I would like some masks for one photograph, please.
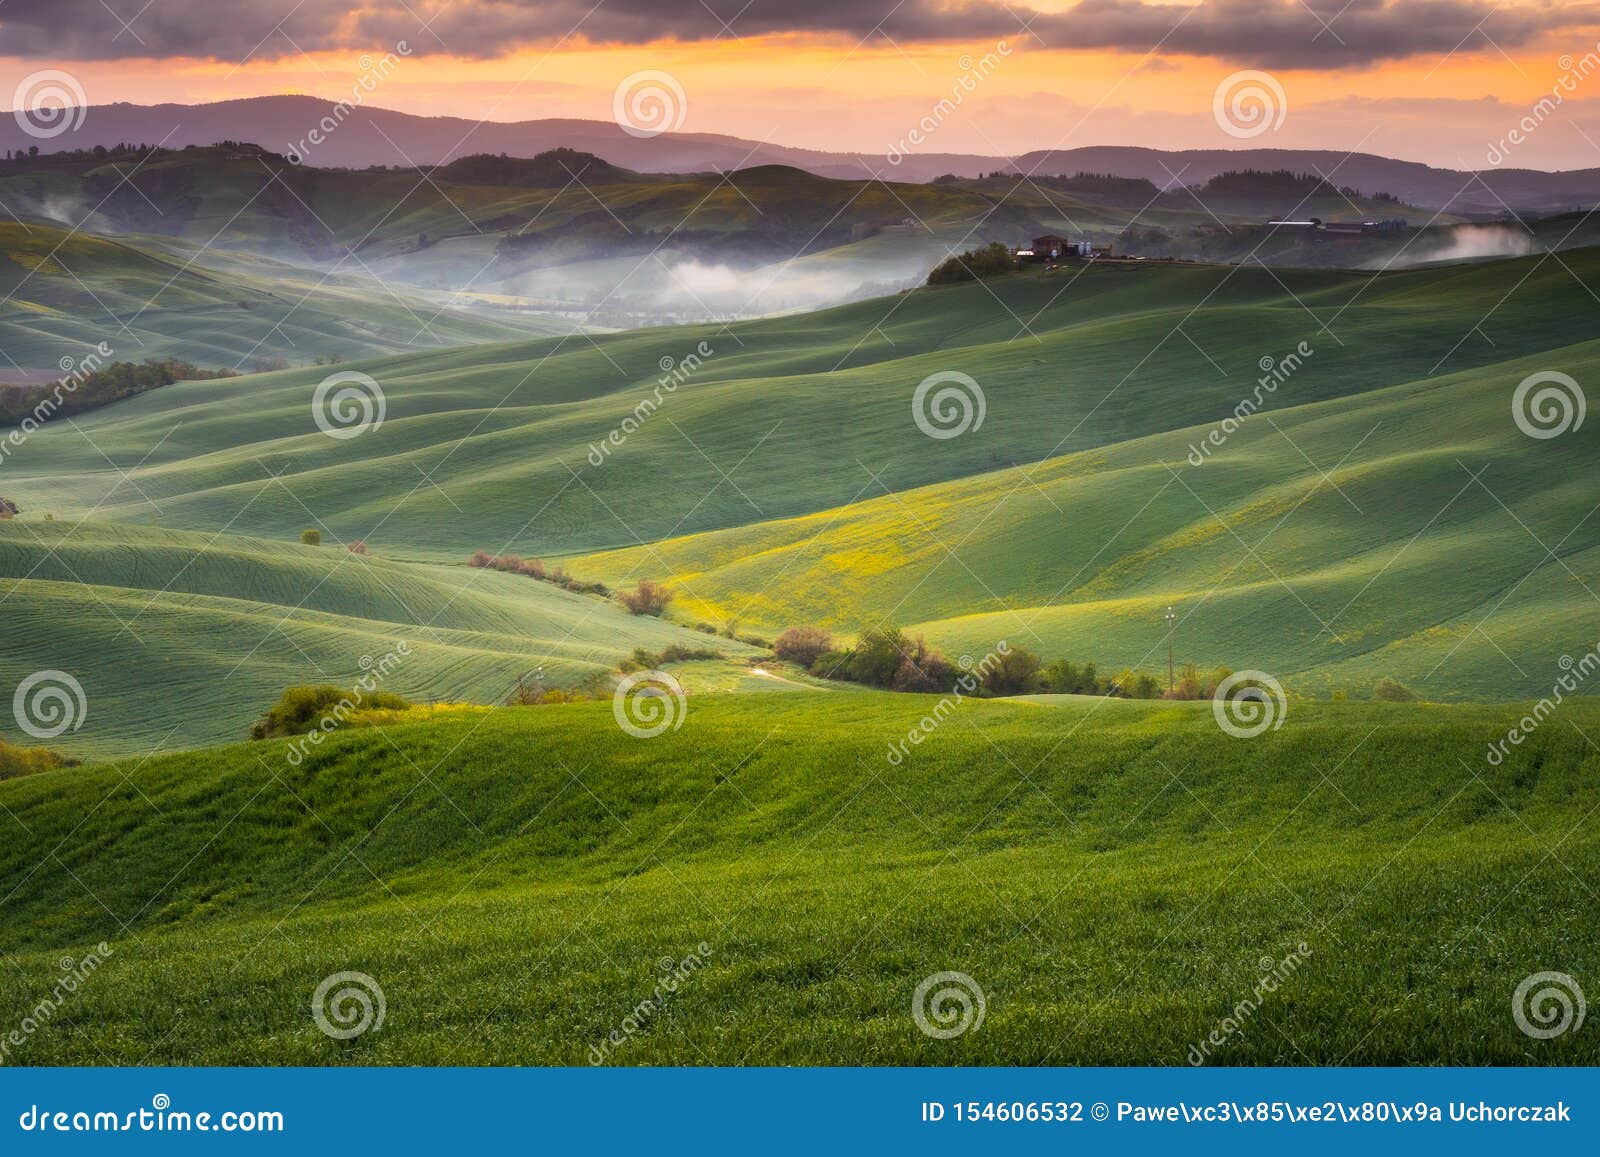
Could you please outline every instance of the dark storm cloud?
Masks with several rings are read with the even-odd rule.
[[[1502,9],[1473,0],[1206,0],[1193,8],[1128,0],[1086,0],[1067,12],[1047,14],[996,0],[943,4],[930,0],[756,0],[603,0],[370,0],[366,5],[310,0],[158,0],[140,12],[140,0],[10,0],[0,8],[0,55],[69,59],[182,56],[272,59],[323,49],[383,49],[402,39],[418,54],[446,51],[465,57],[493,57],[523,46],[573,39],[632,45],[666,38],[704,41],[795,32],[894,42],[1001,39],[1059,49],[1097,49],[1198,55],[1275,68],[1357,66],[1409,56],[1490,49],[1514,49],[1549,31],[1600,25],[1600,6],[1532,4]],[[125,30],[110,9],[132,22]]]

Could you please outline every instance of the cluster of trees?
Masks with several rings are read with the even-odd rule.
[[[949,692],[970,668],[955,664],[919,635],[913,636],[894,626],[864,630],[852,648],[837,649],[830,633],[821,627],[805,626],[786,629],[772,644],[778,658],[793,662],[815,675],[891,690],[911,692]],[[1009,648],[1003,653],[994,653],[970,671],[986,695],[1011,695],[1037,689],[1036,682],[1041,666],[1039,658],[1025,648]]]
[[[131,159],[165,155],[170,151],[143,143],[137,144],[121,142],[111,146],[97,145],[91,148],[60,150],[46,155],[54,162],[74,162]],[[4,159],[8,161],[18,161],[38,158],[40,150],[36,145],[26,149],[6,150]]]
[[[1125,177],[1107,173],[1079,172],[1072,175],[1032,178],[1032,183],[1076,194],[1083,194],[1106,204],[1144,206],[1158,199],[1161,191],[1147,178]]]
[[[1352,199],[1364,196],[1362,191],[1352,186],[1336,186],[1318,174],[1282,169],[1269,171],[1245,169],[1220,172],[1199,188],[1202,193],[1216,193],[1247,197],[1276,198],[1291,196],[1306,197],[1340,195]],[[1374,195],[1375,199],[1393,203],[1399,200],[1391,194],[1381,192]]]
[[[778,658],[792,662],[813,674],[896,691],[947,692],[969,668],[952,663],[920,636],[911,636],[895,626],[863,631],[853,647],[839,649],[828,631],[814,625],[787,628],[772,644]],[[1170,692],[1155,675],[1126,668],[1112,675],[1102,675],[1094,662],[1077,663],[1063,659],[1047,664],[1027,647],[1012,646],[985,657],[973,670],[984,695],[1003,696],[1032,693],[1098,695],[1137,699],[1206,699],[1232,672],[1224,667],[1204,675],[1192,663],[1182,668]]]
[[[539,558],[525,559],[515,554],[493,555],[480,549],[469,558],[468,565],[477,568],[487,568],[548,582],[573,592],[609,596],[610,591],[603,583],[577,581],[560,566],[549,567]]]
[[[1019,267],[1009,248],[1001,243],[995,242],[986,246],[967,251],[949,258],[937,265],[929,274],[926,282],[929,286],[952,284],[992,277],[1013,272]]]
[[[692,648],[677,644],[671,644],[659,652],[652,652],[642,647],[636,648],[631,657],[622,661],[617,668],[625,674],[641,670],[657,670],[668,664],[698,660],[714,660],[723,658],[722,652],[708,648]]]
[[[177,359],[152,359],[142,363],[116,362],[84,375],[70,391],[56,384],[33,387],[8,387],[0,391],[0,420],[13,424],[34,413],[37,406],[47,398],[55,399],[59,392],[59,402],[54,405],[50,417],[69,416],[180,381],[205,380],[237,376],[232,370],[207,370]]]

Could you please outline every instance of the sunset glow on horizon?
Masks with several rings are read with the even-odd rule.
[[[404,40],[410,53],[364,103],[411,114],[498,122],[553,118],[611,120],[613,95],[623,78],[645,69],[673,76],[687,95],[681,132],[716,133],[811,149],[885,154],[936,104],[956,93],[973,61],[996,60],[914,151],[1004,157],[1038,149],[1114,144],[1169,149],[1208,147],[1315,148],[1372,152],[1449,167],[1481,165],[1485,147],[1559,84],[1572,62],[1597,49],[1582,21],[1521,38],[1510,50],[1472,31],[1458,47],[1355,60],[1353,43],[1325,66],[1297,47],[1269,70],[1282,86],[1289,114],[1275,130],[1242,140],[1219,130],[1211,111],[1219,83],[1252,62],[1162,44],[1149,49],[1047,47],[1035,33],[910,40],[805,28],[617,43],[589,39],[581,27],[566,37],[507,44],[501,52],[452,52],[450,35],[418,20],[407,37],[387,42],[372,34],[370,47],[305,47],[268,23],[259,44],[240,59],[216,53],[161,56],[121,38],[115,54],[0,57],[8,78],[42,67],[66,69],[80,82],[87,103],[192,104],[266,95],[303,94],[335,101],[349,97],[370,61]],[[1517,163],[1552,170],[1600,165],[1600,103],[1580,86],[1566,96],[1557,127],[1526,144]],[[345,20],[336,38],[359,38]],[[8,10],[0,10],[0,31],[10,31]],[[1345,22],[1374,7],[1358,3]],[[1331,22],[1327,43],[1345,24]]]

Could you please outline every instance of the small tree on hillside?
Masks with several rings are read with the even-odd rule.
[[[302,531],[300,538],[301,543],[310,546],[319,546],[322,542],[320,531],[313,528],[309,528]]]
[[[633,591],[619,591],[617,597],[631,614],[661,617],[666,607],[675,598],[675,593],[664,585],[647,579],[642,579]]]
[[[777,657],[809,669],[819,656],[832,650],[833,644],[831,634],[823,628],[812,626],[786,628],[774,641],[773,648]]]
[[[1386,676],[1379,679],[1374,688],[1373,695],[1375,700],[1387,702],[1414,702],[1418,697],[1416,693],[1391,677]]]
[[[989,694],[999,696],[1019,694],[1034,689],[1042,663],[1038,656],[1026,648],[1016,647],[999,656],[996,664],[989,668],[983,679],[983,688]]]

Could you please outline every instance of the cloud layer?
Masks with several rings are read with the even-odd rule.
[[[605,44],[641,44],[664,39],[710,41],[788,33],[825,35],[888,43],[999,40],[1054,49],[1092,49],[1198,55],[1267,68],[1357,67],[1415,55],[1517,48],[1550,31],[1600,26],[1600,5],[1531,3],[1506,8],[1478,0],[1208,0],[1189,6],[1131,0],[1083,0],[1070,10],[1046,13],[998,0],[903,0],[726,0],[460,0],[367,0],[353,4],[336,0],[159,0],[140,11],[138,0],[10,0],[0,8],[0,55],[68,60],[185,56],[225,60],[272,59],[329,49],[383,49],[405,39],[415,54],[444,52],[466,58],[495,57],[523,47],[576,39]]]

